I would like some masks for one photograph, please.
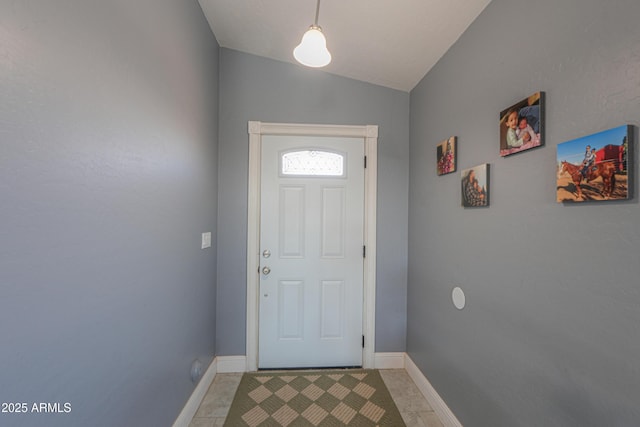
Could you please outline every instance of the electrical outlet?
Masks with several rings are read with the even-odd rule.
[[[197,383],[201,377],[203,373],[203,365],[201,361],[197,359],[192,362],[192,363],[190,371],[190,376],[193,383]]]

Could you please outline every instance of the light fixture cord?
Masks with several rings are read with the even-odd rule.
[[[315,17],[315,21],[314,26],[318,27],[318,20],[320,4],[320,0],[318,0],[317,3],[316,13]]]

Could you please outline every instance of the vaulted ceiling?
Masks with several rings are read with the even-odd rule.
[[[318,22],[326,36],[328,48],[334,59],[324,70],[330,73],[408,92],[414,87],[461,35],[491,0],[321,0]],[[316,0],[198,0],[219,43],[222,47],[296,64],[291,51],[300,41],[302,35],[315,20]]]

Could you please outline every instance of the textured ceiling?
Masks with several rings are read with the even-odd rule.
[[[410,91],[442,56],[488,4],[489,0],[324,0],[321,2],[318,24],[323,28],[333,60],[324,70],[330,73],[404,91]],[[292,55],[292,50],[300,41],[302,35],[315,20],[316,0],[198,0],[219,43],[223,47],[278,60],[296,63]]]

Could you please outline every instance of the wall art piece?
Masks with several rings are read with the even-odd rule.
[[[575,202],[630,199],[632,194],[630,174],[632,170],[632,156],[630,152],[633,146],[632,135],[632,126],[624,125],[612,129],[558,144],[557,149],[557,202]]]
[[[437,149],[437,174],[440,175],[448,174],[456,171],[456,143],[457,139],[454,135],[438,144]]]
[[[544,102],[545,96],[544,92],[538,92],[504,110],[500,114],[500,155],[503,157],[544,145]]]
[[[482,164],[472,168],[463,170],[461,173],[462,207],[482,207],[489,206],[489,164]]]

